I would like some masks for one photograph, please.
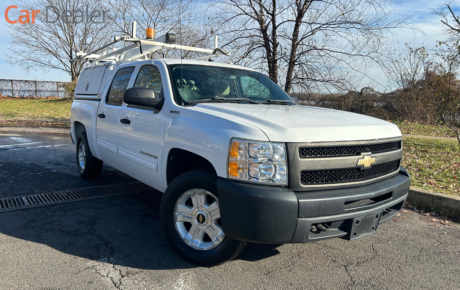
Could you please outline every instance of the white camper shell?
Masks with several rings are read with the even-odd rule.
[[[77,98],[80,97],[100,99],[100,92],[107,81],[111,75],[114,68],[112,63],[108,63],[100,65],[86,68],[85,68],[80,75],[75,91],[75,95]]]

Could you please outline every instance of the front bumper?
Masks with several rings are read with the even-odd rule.
[[[410,186],[410,175],[402,166],[399,174],[394,177],[364,186],[341,189],[301,192],[295,192],[285,187],[266,186],[240,182],[218,177],[217,188],[220,204],[222,226],[226,236],[234,239],[251,242],[266,243],[302,243],[337,237],[349,237],[353,219],[376,213],[382,213],[379,223],[386,221],[398,213],[403,206],[408,194]],[[326,231],[312,232],[311,225],[319,223],[325,224],[330,228]]]

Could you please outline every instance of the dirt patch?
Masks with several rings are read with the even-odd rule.
[[[70,128],[70,121],[48,121],[26,120],[0,120],[0,127],[20,127],[25,128],[23,127],[34,128],[42,127],[59,128]]]
[[[5,99],[65,99],[65,98],[54,96],[41,97],[31,96],[21,96],[13,97],[5,95],[1,95],[0,93],[0,100]]]

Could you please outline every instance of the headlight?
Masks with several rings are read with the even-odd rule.
[[[281,143],[256,142],[233,139],[230,147],[228,163],[228,174],[229,178],[264,183],[287,185],[288,182],[287,177],[286,152],[285,145]]]

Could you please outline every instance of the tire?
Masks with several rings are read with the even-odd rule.
[[[172,181],[162,198],[160,213],[161,223],[164,235],[174,250],[187,260],[193,263],[203,266],[215,266],[234,259],[243,249],[246,243],[228,238],[224,234],[220,225],[220,216],[217,195],[217,177],[213,174],[207,172],[197,171],[193,171],[181,175]]]
[[[94,179],[100,176],[102,169],[103,165],[103,161],[100,160],[94,157],[91,152],[88,143],[87,138],[85,133],[81,133],[78,137],[77,141],[76,150],[76,158],[78,170],[82,178],[87,179]]]

